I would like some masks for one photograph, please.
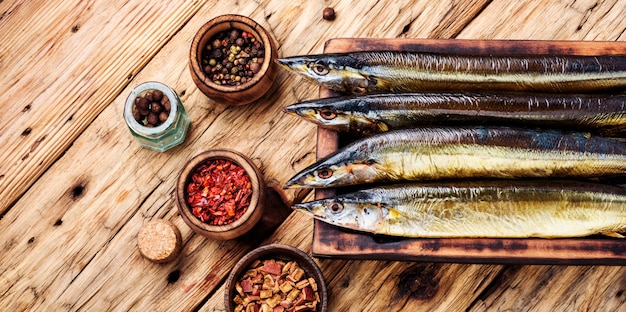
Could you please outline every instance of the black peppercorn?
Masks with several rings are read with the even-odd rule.
[[[159,123],[159,119],[157,114],[150,112],[147,117],[147,121],[149,125],[154,126]]]
[[[147,91],[144,95],[144,97],[148,102],[152,102],[153,100],[153,98],[152,91]]]
[[[146,99],[142,97],[137,97],[135,100],[135,104],[138,109],[144,110],[148,109],[149,105],[149,101]]]
[[[238,39],[239,37],[239,33],[236,29],[232,29],[230,33],[230,39],[233,40],[233,41]]]
[[[166,121],[168,119],[169,115],[167,112],[164,111],[159,114],[159,121],[162,123]]]
[[[151,104],[150,111],[153,113],[157,114],[161,112],[162,110],[162,106],[158,102],[154,102],[152,103]]]
[[[171,110],[171,104],[168,98],[166,97],[164,97],[164,98],[161,102],[165,111],[168,112],[172,111]]]
[[[215,39],[214,41],[213,39],[212,47],[213,49],[217,49],[221,47],[221,41],[219,39]],[[207,49],[210,49],[209,45],[208,47],[207,45]]]
[[[256,63],[251,63],[250,66],[250,70],[254,73],[258,73],[260,71],[261,65],[261,64],[254,62]]]
[[[224,55],[224,54],[221,49],[214,49],[216,50],[212,50],[213,56],[213,57],[217,59],[221,59]]]
[[[326,20],[332,21],[333,20],[336,18],[336,14],[333,8],[329,7],[326,7],[323,11],[323,19]]]
[[[141,122],[142,118],[143,118],[141,114],[138,109],[135,109],[132,111],[133,117],[136,121]]]
[[[161,101],[163,97],[163,93],[159,90],[154,90],[152,93],[153,97],[153,101],[158,102],[160,102]]]

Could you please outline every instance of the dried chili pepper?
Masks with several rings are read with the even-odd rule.
[[[201,164],[194,169],[186,189],[187,193],[187,202],[191,207],[192,213],[200,220],[205,223],[212,225],[225,225],[233,222],[242,216],[249,206],[252,193],[252,188],[249,176],[243,168],[229,160],[225,159],[213,159]]]

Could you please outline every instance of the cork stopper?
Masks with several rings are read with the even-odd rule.
[[[160,219],[147,222],[140,230],[138,236],[138,247],[141,254],[149,260],[158,263],[164,263],[175,259],[178,255],[182,246],[182,239],[180,231],[172,222]]]

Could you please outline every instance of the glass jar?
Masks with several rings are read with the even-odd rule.
[[[132,135],[136,138],[141,146],[157,151],[163,152],[183,142],[190,123],[190,119],[186,112],[180,99],[174,90],[164,84],[157,82],[146,82],[139,85],[132,90],[126,101],[123,115]],[[149,127],[138,121],[134,118],[133,113],[136,97],[143,97],[149,90],[159,90],[169,99],[171,106],[169,115],[163,123],[154,127]]]

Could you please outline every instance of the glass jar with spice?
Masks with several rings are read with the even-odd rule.
[[[180,144],[184,141],[188,127],[189,127],[190,119],[185,110],[182,102],[174,90],[162,83],[158,82],[146,82],[139,85],[133,89],[127,98],[125,104],[123,116],[131,133],[137,140],[141,146],[157,151],[162,152]]]

